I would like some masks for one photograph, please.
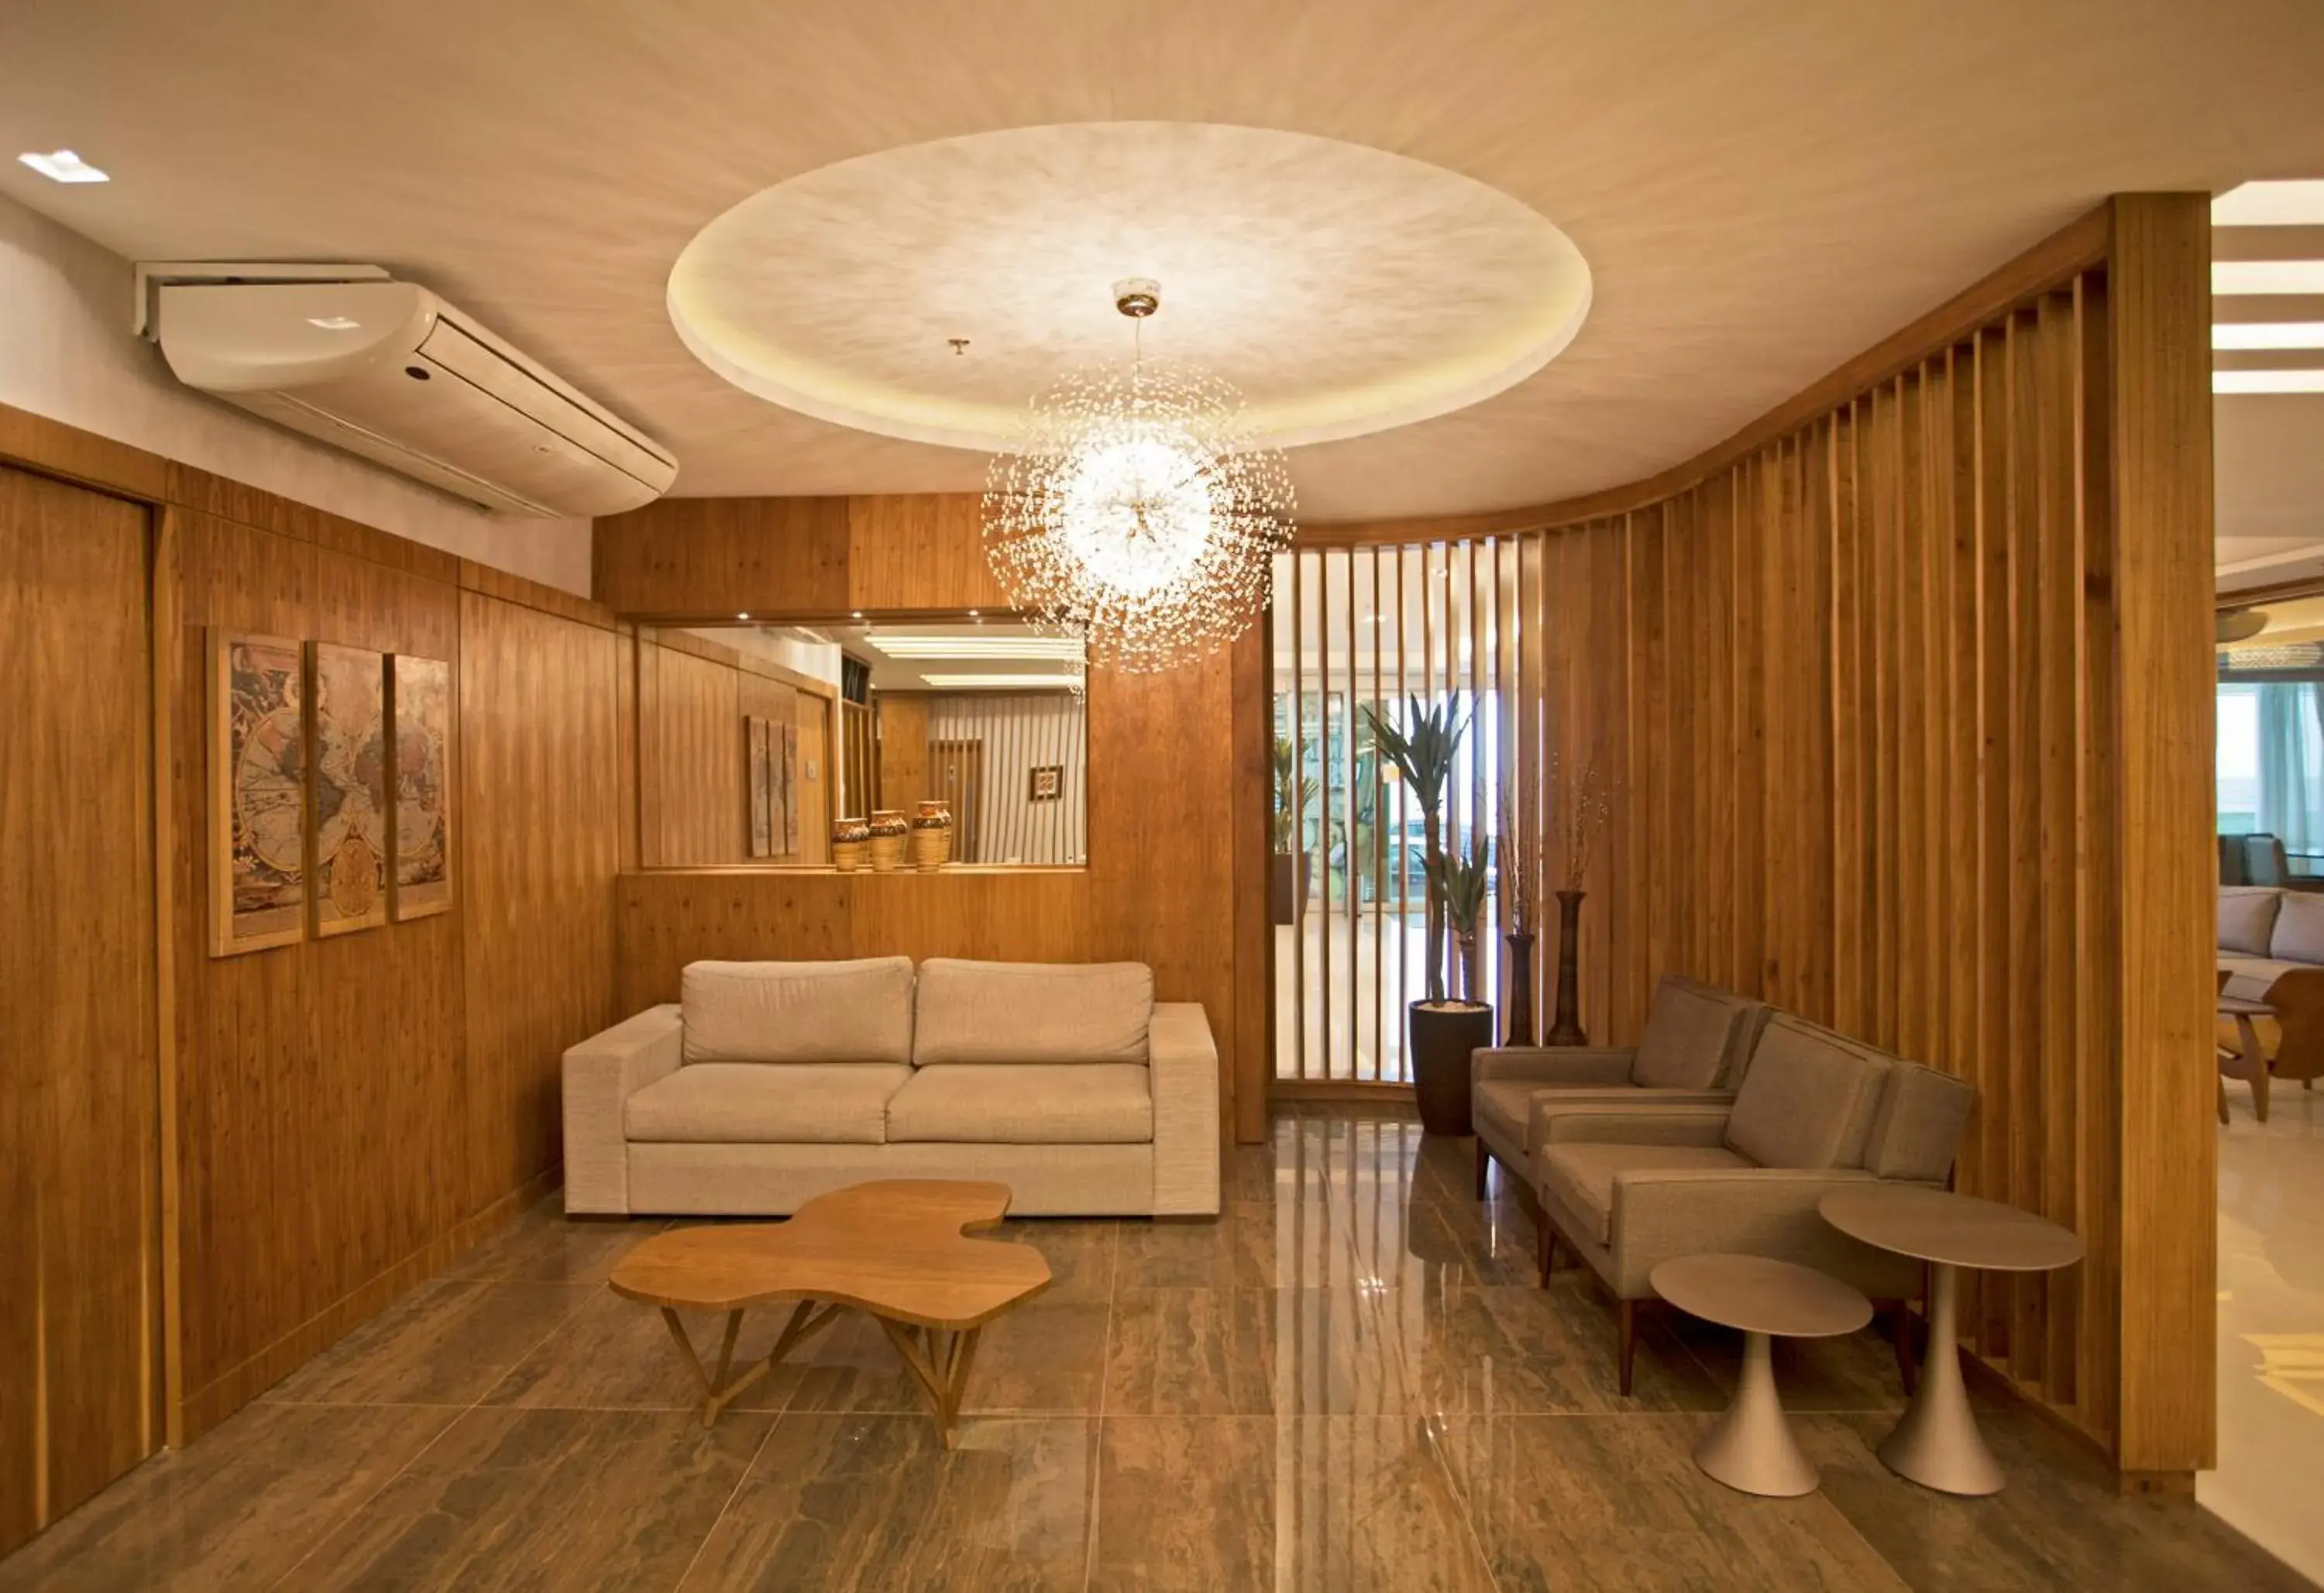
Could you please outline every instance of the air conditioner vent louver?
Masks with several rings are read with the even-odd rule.
[[[346,281],[258,281],[264,265],[141,267],[152,293],[151,324],[166,359],[181,382],[493,510],[540,515],[596,516],[637,507],[662,495],[675,479],[676,462],[665,449],[423,288],[386,279],[372,268],[346,267]]]

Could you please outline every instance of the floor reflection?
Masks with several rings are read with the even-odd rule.
[[[2317,1509],[2315,1479],[2324,1473],[2324,1092],[2284,1085],[2273,1091],[2270,1122],[2257,1123],[2246,1088],[2229,1085],[2230,1121],[2219,1134],[2218,1468],[2198,1477],[2198,1500],[2306,1575],[2324,1581],[2324,1514]]]

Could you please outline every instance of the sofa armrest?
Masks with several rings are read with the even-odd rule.
[[[683,1030],[678,1005],[652,1007],[566,1051],[562,1063],[562,1107],[566,1186],[564,1205],[567,1214],[621,1214],[628,1211],[625,1105],[629,1096],[675,1071],[681,1063]]]
[[[1471,1086],[1489,1079],[1530,1081],[1545,1085],[1628,1085],[1631,1078],[1636,1051],[1627,1049],[1576,1047],[1507,1047],[1480,1049],[1471,1053]]]
[[[1218,1052],[1202,1005],[1197,1003],[1157,1004],[1149,1027],[1148,1043],[1153,1112],[1154,1212],[1157,1215],[1215,1215],[1220,1211],[1222,1145]]]
[[[1627,1104],[1560,1106],[1549,1101],[1536,1106],[1536,1145],[1576,1142],[1713,1147],[1722,1145],[1729,1113],[1725,1106],[1637,1107]]]
[[[1827,1192],[1871,1185],[1930,1188],[1941,1186],[1879,1179],[1865,1169],[1639,1169],[1614,1174],[1609,1232],[1617,1292],[1622,1298],[1646,1298],[1653,1292],[1647,1277],[1660,1262],[1696,1253],[1740,1253],[1794,1262],[1848,1281],[1875,1299],[1910,1298],[1918,1292],[1919,1263],[1861,1244],[1823,1220],[1817,1206]]]

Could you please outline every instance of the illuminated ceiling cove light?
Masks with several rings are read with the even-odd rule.
[[[943,690],[971,691],[981,690],[1039,689],[1072,690],[1080,686],[1083,679],[1077,674],[1061,672],[1041,673],[975,673],[927,672],[920,677],[927,688]]]
[[[2213,293],[2232,296],[2265,294],[2279,295],[2304,295],[2324,293],[2324,260],[2274,260],[2267,261],[2214,261],[2212,267]]]
[[[2311,322],[2263,322],[2215,324],[2212,329],[2212,347],[2217,350],[2324,349],[2324,321]]]
[[[45,177],[60,183],[102,183],[109,181],[108,173],[87,162],[71,149],[60,149],[48,153],[26,152],[19,155],[20,162]]]
[[[1077,637],[1029,634],[947,635],[914,633],[889,633],[866,636],[866,644],[890,657],[910,660],[926,659],[1053,661],[1080,663],[1085,653]]]
[[[2324,225],[2324,181],[2250,181],[2212,200],[2212,224],[2222,227]]]
[[[1158,308],[1159,285],[1143,278],[1115,283],[1115,308],[1133,322],[1133,357],[1128,367],[1103,366],[1068,375],[1033,403],[1017,449],[993,458],[982,505],[988,560],[1016,607],[1085,644],[1091,662],[1129,672],[1157,672],[1214,652],[1247,628],[1271,590],[1273,556],[1292,544],[1294,495],[1282,453],[1261,444],[1248,428],[1241,394],[1216,376],[1185,366],[1147,366],[1139,351],[1136,327]]]
[[[2261,394],[2324,393],[2324,369],[2227,370],[2213,372],[2212,387],[2215,394]]]

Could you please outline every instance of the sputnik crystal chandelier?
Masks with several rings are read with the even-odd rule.
[[[1292,542],[1294,496],[1283,455],[1250,431],[1241,394],[1214,375],[1176,364],[1144,361],[1138,327],[1160,306],[1158,283],[1133,278],[1113,285],[1116,309],[1132,322],[1132,359],[1069,373],[1032,402],[1019,450],[993,458],[982,504],[987,558],[1014,605],[1043,624],[1082,637],[1090,663],[1129,672],[1158,672],[1213,652],[1246,629],[1270,595],[1273,557]]]

